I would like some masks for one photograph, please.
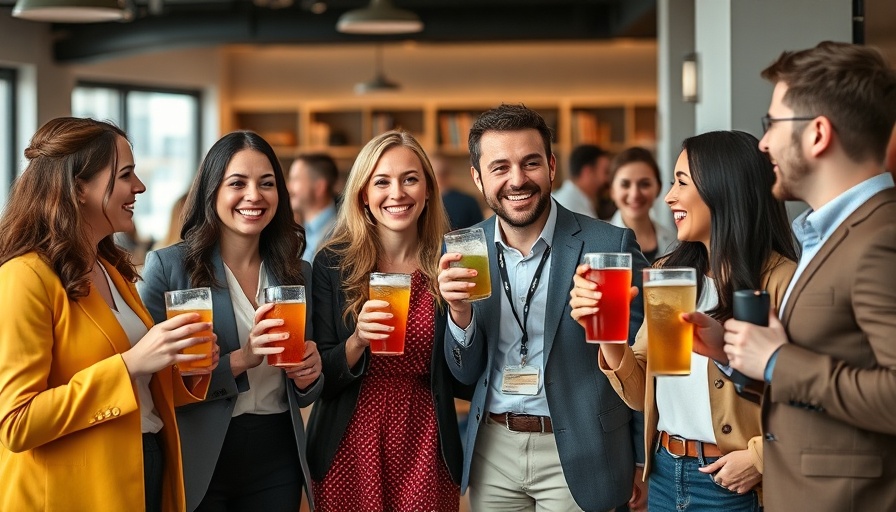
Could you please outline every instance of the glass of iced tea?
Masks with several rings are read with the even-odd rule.
[[[393,315],[392,319],[381,322],[395,328],[385,340],[375,340],[370,343],[370,349],[373,354],[386,355],[402,355],[404,351],[406,328],[409,306],[412,276],[408,274],[390,273],[379,273],[375,272],[370,274],[369,296],[370,300],[382,300],[390,303],[390,311]]]
[[[649,268],[643,270],[643,283],[645,318],[647,323],[648,345],[648,364],[655,375],[690,375],[693,338],[693,325],[681,319],[680,314],[692,312],[696,309],[696,269],[687,267],[677,268]]]
[[[200,316],[199,322],[213,322],[211,288],[205,287],[190,289],[169,291],[165,292],[166,317],[170,319],[181,314],[196,313]],[[181,375],[203,375],[211,372],[212,358],[212,329],[196,333],[193,337],[205,337],[206,340],[181,351],[182,354],[201,354],[207,357],[199,360],[180,363],[177,366]]]
[[[630,253],[589,253],[584,255],[583,260],[591,268],[585,273],[585,278],[597,284],[602,295],[598,305],[598,313],[584,317],[586,325],[586,343],[628,343],[630,308],[630,291],[632,279],[631,270],[632,258]]]
[[[273,318],[285,320],[281,327],[273,327],[267,331],[272,334],[283,333],[289,333],[289,339],[269,342],[267,347],[284,347],[283,351],[277,354],[267,354],[267,361],[268,365],[277,367],[297,365],[303,361],[305,349],[306,303],[305,287],[300,285],[266,287],[263,292],[265,303],[274,303],[273,308],[265,314],[265,319]]]
[[[457,267],[477,270],[477,276],[466,281],[474,282],[475,286],[470,291],[470,296],[467,300],[471,302],[488,298],[491,294],[491,282],[489,270],[488,252],[485,235],[482,228],[467,228],[450,232],[444,235],[444,240],[447,252],[456,252],[462,255],[460,260],[451,263],[451,267]]]

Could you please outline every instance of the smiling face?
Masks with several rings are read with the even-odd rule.
[[[611,187],[611,196],[615,204],[620,211],[623,219],[639,220],[647,217],[652,206],[660,190],[660,186],[653,170],[646,162],[635,161],[620,166],[615,173]]]
[[[278,203],[278,196],[273,168],[267,157],[261,152],[251,149],[244,149],[234,154],[225,170],[223,179],[217,190],[216,201],[216,212],[222,224],[222,236],[238,235],[258,238],[274,216]]]
[[[677,239],[681,241],[702,242],[709,251],[709,242],[711,227],[711,215],[708,207],[701,197],[694,182],[688,160],[686,151],[682,151],[676,163],[672,187],[665,197],[665,202],[671,207],[678,232]]]
[[[369,209],[377,225],[377,229],[381,234],[396,233],[417,237],[418,221],[425,207],[428,196],[426,177],[419,157],[409,148],[402,146],[394,146],[383,152],[372,172],[362,194],[362,200]]]
[[[805,157],[802,153],[801,136],[806,123],[802,121],[777,121],[770,124],[769,128],[763,136],[759,143],[760,149],[769,155],[773,165],[776,178],[772,191],[776,198],[782,200],[801,200],[799,192],[805,179],[810,173],[809,165]],[[779,119],[785,119],[803,115],[803,113],[796,113],[784,103],[783,99],[787,91],[787,85],[783,82],[778,82],[775,87],[768,113],[769,117]]]
[[[134,231],[133,212],[136,195],[145,192],[145,187],[134,172],[135,167],[133,154],[129,142],[119,135],[116,139],[117,159],[114,170],[110,164],[105,171],[98,172],[92,179],[79,186],[79,198],[82,214],[94,243],[116,232]],[[106,195],[110,174],[113,174],[113,188],[106,201]]]
[[[546,156],[544,143],[538,131],[534,129],[515,131],[486,131],[481,138],[480,172],[473,171],[473,178],[489,206],[504,223],[515,228],[535,227],[540,232],[549,212],[551,185],[555,175],[555,161],[553,155]]]

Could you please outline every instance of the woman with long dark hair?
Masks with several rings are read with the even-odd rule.
[[[208,400],[176,411],[182,439],[187,511],[294,511],[299,508],[303,483],[309,489],[301,408],[308,405],[321,393],[320,359],[314,342],[307,340],[303,363],[283,369],[264,364],[261,348],[271,341],[283,339],[283,335],[266,332],[272,327],[282,325],[282,320],[262,319],[272,305],[257,306],[264,287],[278,285],[304,285],[310,289],[310,264],[299,259],[304,247],[303,230],[293,221],[285,180],[278,160],[271,146],[254,132],[240,131],[227,134],[213,145],[200,166],[186,201],[181,243],[148,254],[140,292],[151,314],[158,320],[165,317],[164,291],[202,287],[212,287],[214,326],[222,350],[221,363],[213,373]]]
[[[635,410],[645,410],[645,446],[648,454],[644,474],[649,483],[648,502],[650,511],[676,511],[676,503],[689,502],[688,510],[749,511],[759,510],[758,488],[762,471],[762,443],[759,404],[740,396],[721,370],[711,359],[692,353],[690,376],[653,376],[647,357],[646,322],[632,346],[602,344],[598,363],[622,398]],[[657,268],[690,266],[697,270],[697,310],[713,318],[714,325],[703,328],[721,330],[721,323],[732,317],[733,292],[742,289],[767,289],[773,305],[779,305],[796,267],[796,254],[782,201],[777,201],[770,192],[776,178],[767,156],[760,152],[755,137],[740,131],[709,132],[686,139],[674,170],[674,183],[665,200],[672,210],[678,231],[679,246],[653,265]],[[600,303],[595,285],[582,277],[588,266],[579,266],[570,303],[575,320],[595,312]]]
[[[183,511],[184,498],[175,405],[203,399],[209,384],[208,377],[181,377],[173,365],[203,358],[177,352],[205,340],[192,336],[211,326],[190,313],[154,324],[133,286],[138,276],[128,254],[114,244],[113,233],[132,230],[135,198],[146,190],[136,174],[133,153],[124,131],[108,123],[82,118],[56,118],[38,129],[25,152],[29,165],[13,187],[0,226],[0,338],[0,510],[114,510]]]

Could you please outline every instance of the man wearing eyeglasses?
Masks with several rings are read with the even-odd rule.
[[[725,322],[724,347],[730,366],[751,377],[766,382],[763,411],[764,447],[764,502],[766,511],[896,510],[896,219],[896,188],[883,163],[888,140],[896,118],[896,73],[875,49],[843,43],[824,42],[809,50],[784,53],[761,74],[776,85],[768,112],[763,119],[764,134],[759,147],[771,157],[777,178],[773,191],[781,200],[803,200],[811,207],[792,223],[803,250],[798,269],[784,297],[780,318],[772,311],[767,328],[733,320]]]

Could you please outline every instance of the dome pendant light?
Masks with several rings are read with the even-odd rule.
[[[122,21],[130,18],[130,14],[123,0],[18,0],[12,12],[13,17],[34,21],[61,23],[84,23]]]
[[[400,85],[387,79],[382,70],[382,47],[378,44],[375,49],[375,73],[373,79],[363,82],[356,83],[354,89],[356,94],[361,95],[380,92],[385,92],[396,91],[400,89]]]
[[[402,34],[419,32],[423,30],[423,24],[419,17],[413,12],[395,7],[391,0],[371,0],[370,4],[365,8],[348,11],[340,17],[337,23],[337,30],[344,33],[359,34]]]

